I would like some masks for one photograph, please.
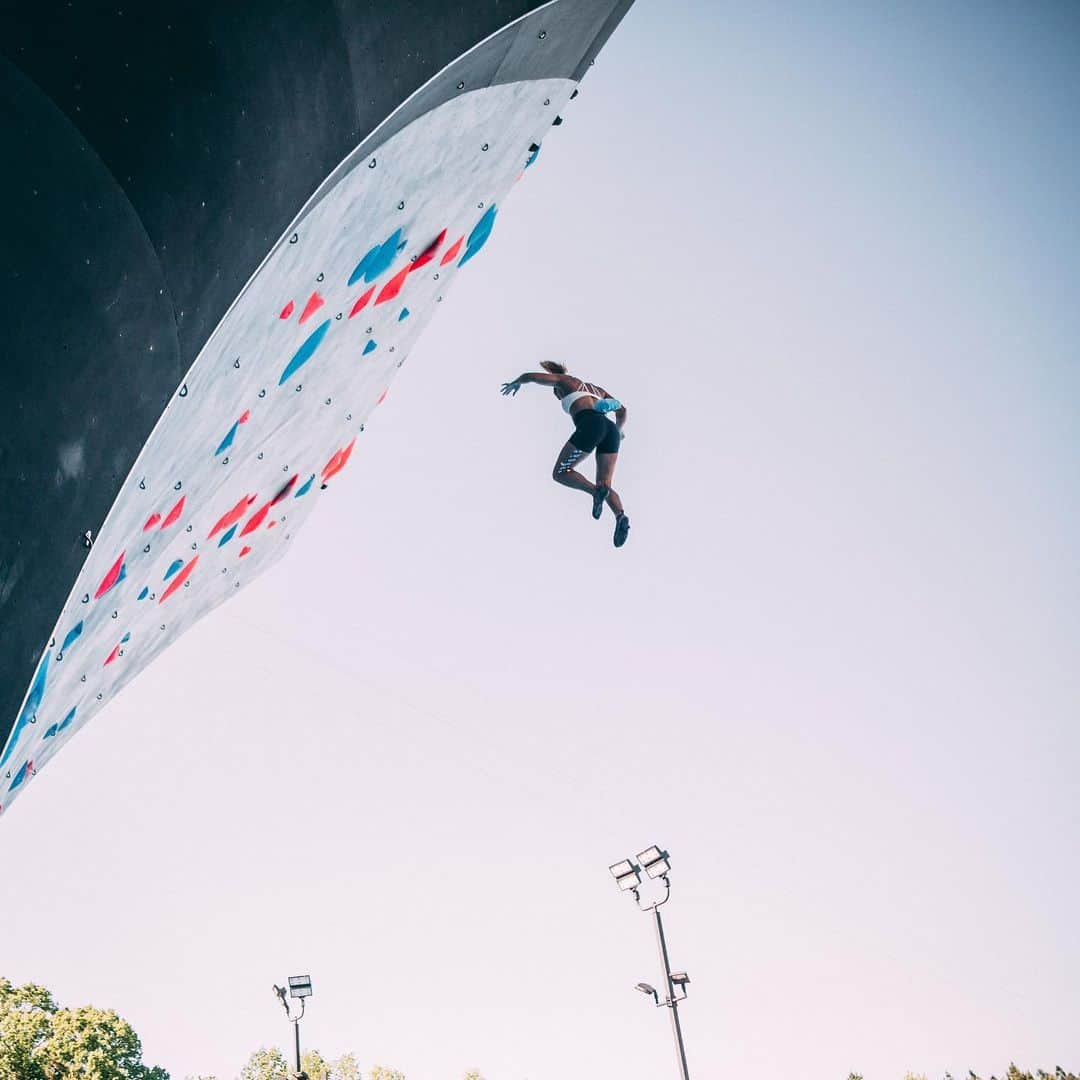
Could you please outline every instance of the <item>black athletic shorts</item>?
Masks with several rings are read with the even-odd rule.
[[[603,414],[590,409],[584,409],[573,415],[575,431],[570,440],[573,446],[587,453],[596,450],[600,453],[613,454],[619,451],[621,436],[617,425]]]

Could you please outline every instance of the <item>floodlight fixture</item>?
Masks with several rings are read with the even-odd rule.
[[[645,994],[650,994],[655,996],[657,992],[652,986],[644,982],[637,983],[635,988],[639,991]]]
[[[609,870],[621,891],[627,891],[637,889],[641,882],[640,868],[627,858],[610,866]]]
[[[310,975],[303,976],[290,976],[288,979],[289,989],[289,993],[291,997],[303,999],[312,996],[312,987]]]
[[[664,877],[670,870],[670,858],[667,852],[654,845],[640,853],[637,857],[646,872],[650,878]]]
[[[689,984],[691,980],[687,973],[683,972],[671,974],[671,982],[676,985],[683,986]]]

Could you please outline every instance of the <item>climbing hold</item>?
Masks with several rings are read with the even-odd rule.
[[[447,250],[440,261],[440,265],[444,266],[454,261],[457,257],[464,243],[465,237],[462,236]]]
[[[295,485],[298,479],[298,475],[294,474],[279,490],[270,502],[272,507],[284,499]]]
[[[239,553],[239,557],[243,557],[250,553],[252,549],[250,546],[246,546],[242,547]]]
[[[412,263],[409,271],[412,272],[426,265],[434,259],[435,255],[445,239],[448,231],[444,228],[436,238],[424,251],[420,253]]]
[[[211,539],[219,532],[237,523],[246,511],[247,507],[253,502],[256,496],[249,496],[245,495],[226,513],[216,523],[206,538]],[[222,543],[227,541],[223,539]]]
[[[360,312],[369,302],[375,291],[375,287],[373,284],[369,289],[364,292],[358,299],[348,314],[350,319]]]
[[[355,436],[348,446],[335,452],[324,467],[322,471],[322,478],[324,483],[343,469],[350,457],[356,440]]]
[[[161,520],[161,514],[154,512],[147,520],[143,527],[143,532],[148,531]]]
[[[137,596],[137,600],[141,601],[146,598],[149,593],[149,589],[146,585]]]
[[[309,361],[321,343],[330,325],[331,320],[327,320],[314,330],[296,352],[284,370],[279,380],[279,386],[283,384]]]
[[[159,604],[164,602],[168,598],[185,583],[193,571],[199,560],[199,556],[195,555],[183,568],[175,577],[171,583],[162,595],[158,602]]]
[[[399,294],[407,276],[411,271],[411,265],[407,264],[394,277],[389,280],[379,293],[375,301],[376,305],[383,303],[395,298]]]
[[[170,565],[166,571],[163,580],[168,580],[177,573],[183,565],[183,559],[175,559]]]
[[[498,208],[493,204],[487,210],[470,234],[466,243],[466,250],[458,264],[459,267],[463,266],[479,252],[485,245],[492,231]]]
[[[65,637],[61,646],[61,651],[68,649],[79,637],[83,630],[83,622],[81,619],[68,633]]]
[[[231,540],[235,534],[237,529],[239,526],[235,524],[227,530],[222,536],[218,543],[219,548],[223,546]]]
[[[408,317],[410,313],[409,309],[407,307],[403,307],[398,317],[398,322],[402,321]]]
[[[279,316],[280,320],[287,320],[291,315],[294,309],[294,303],[291,299],[282,310]]]
[[[306,303],[302,313],[299,319],[299,324],[303,325],[325,302],[321,295],[315,290],[311,295]]]
[[[94,596],[94,600],[99,599],[107,592],[116,585],[121,578],[124,570],[124,559],[126,554],[125,550],[119,557],[102,580]]]
[[[377,343],[372,339],[367,342],[363,350],[362,355],[368,355],[377,348]]]
[[[313,473],[305,483],[299,487],[295,493],[294,498],[299,498],[308,493],[315,479],[315,474]]]
[[[260,526],[267,515],[272,504],[268,502],[252,515],[244,526],[240,533],[241,536],[245,536],[256,530]]]
[[[169,527],[177,521],[181,515],[185,504],[186,496],[182,496],[170,511],[160,525],[160,529],[164,530]]]

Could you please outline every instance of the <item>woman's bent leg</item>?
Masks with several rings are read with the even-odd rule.
[[[553,479],[562,485],[591,494],[595,493],[595,485],[573,468],[591,451],[584,451],[574,445],[572,441],[568,441],[561,450],[552,472]]]
[[[597,452],[597,486],[602,485],[608,489],[606,501],[617,517],[624,513],[623,505],[617,492],[611,489],[618,453],[603,453]]]

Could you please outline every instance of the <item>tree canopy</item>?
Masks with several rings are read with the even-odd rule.
[[[0,976],[0,1080],[63,1080],[68,1077],[79,1077],[85,1080],[168,1080],[168,1073],[160,1067],[151,1067],[143,1064],[141,1043],[133,1028],[114,1011],[87,1006],[63,1009],[45,988],[32,984],[17,986]]]

